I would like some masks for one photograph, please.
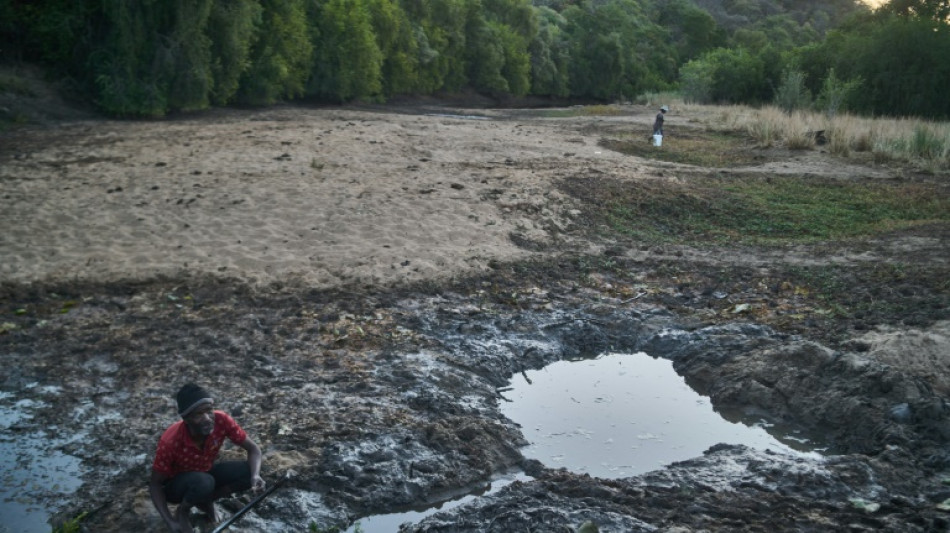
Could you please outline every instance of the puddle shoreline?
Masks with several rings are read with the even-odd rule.
[[[502,413],[520,426],[531,444],[522,450],[528,458],[538,460],[549,468],[565,468],[571,472],[609,479],[635,476],[680,461],[700,456],[706,449],[719,444],[739,444],[763,450],[771,449],[781,453],[796,454],[800,453],[780,441],[781,435],[773,435],[746,417],[729,422],[713,409],[708,398],[699,395],[673,370],[671,362],[641,352],[633,354],[609,353],[590,359],[555,362],[541,369],[524,372],[513,377],[504,394],[508,400],[500,404]],[[799,445],[814,459],[820,458],[806,438]]]

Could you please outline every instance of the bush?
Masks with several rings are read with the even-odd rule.
[[[821,90],[816,101],[817,108],[823,112],[830,118],[834,118],[839,111],[846,111],[849,106],[849,101],[862,85],[861,79],[854,79],[846,82],[837,78],[835,71],[832,67],[823,82]]]
[[[773,103],[787,113],[797,110],[805,109],[811,106],[812,97],[810,92],[805,86],[805,76],[802,72],[795,70],[787,70],[782,77],[782,81],[775,93]]]

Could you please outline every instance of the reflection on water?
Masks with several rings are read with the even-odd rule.
[[[815,453],[806,441],[791,433],[785,433],[760,421],[756,423],[736,413],[729,413],[730,422],[714,411],[707,397],[700,396],[673,370],[671,361],[638,354],[608,354],[592,360],[556,362],[538,371],[530,371],[514,377],[504,396],[511,401],[501,404],[502,413],[522,426],[524,435],[532,444],[522,451],[526,457],[533,458],[552,468],[564,467],[569,470],[604,478],[627,477],[654,470],[670,463],[699,456],[708,448],[718,443],[738,444],[788,453]],[[781,441],[771,433],[782,435]]]
[[[350,533],[360,532],[367,533],[393,533],[398,531],[400,524],[407,522],[417,523],[427,516],[437,512],[452,509],[470,502],[479,497],[495,493],[516,480],[524,481],[531,478],[519,471],[500,475],[494,478],[489,486],[481,490],[469,493],[459,498],[446,501],[434,505],[409,510],[404,512],[369,516],[359,520],[345,532]]]
[[[29,400],[14,401],[12,394],[0,392],[0,518],[0,533],[50,533],[49,510],[43,501],[72,493],[80,486],[81,464],[78,458],[63,453],[50,447],[67,441],[54,438],[42,431],[26,431],[32,416],[27,412],[38,405]]]

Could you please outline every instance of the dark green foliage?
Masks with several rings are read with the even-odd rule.
[[[418,88],[418,65],[420,60],[419,47],[413,25],[406,12],[396,0],[370,0],[368,6],[377,44],[383,59],[381,69],[383,93],[389,96],[396,94],[407,94],[415,92]]]
[[[950,117],[950,100],[947,96],[947,89],[950,85],[950,26],[944,23],[941,31],[937,31],[932,22],[921,20],[893,20],[876,27],[865,35],[867,39],[861,54],[854,58],[854,68],[849,77],[861,77],[866,80],[862,97],[857,106],[864,111],[895,115],[905,115],[930,116],[943,118]]]
[[[703,53],[716,47],[725,45],[726,35],[709,13],[699,8],[689,0],[673,0],[659,3],[658,21],[659,25],[669,30],[674,41],[677,53],[677,58],[680,63],[696,58]]]
[[[504,45],[501,41],[503,29],[496,23],[490,23],[486,21],[478,14],[473,14],[472,19],[468,25],[466,62],[468,66],[468,78],[473,87],[481,91],[502,94],[509,92],[508,83],[502,73],[502,69],[505,65],[505,52]]]
[[[211,50],[212,58],[211,69],[214,81],[211,96],[212,102],[217,105],[228,104],[235,96],[239,87],[239,80],[250,63],[250,51],[258,35],[257,31],[262,22],[262,9],[257,0],[236,0],[222,1],[215,1],[208,21],[207,34],[211,41]]]
[[[487,0],[483,3],[478,0],[471,0],[468,6],[468,14],[466,26],[466,49],[467,76],[471,85],[477,90],[498,94],[525,95],[530,87],[530,57],[528,51],[528,43],[537,32],[537,23],[530,5],[520,0]]]
[[[669,44],[669,33],[652,21],[639,3],[632,0],[610,0],[600,5],[585,3],[570,6],[562,12],[568,23],[567,31],[571,45],[570,81],[572,94],[606,100],[634,96],[645,91],[664,89],[675,77],[674,51]]]
[[[103,8],[108,27],[103,45],[93,52],[91,59],[95,83],[98,90],[98,104],[108,112],[118,115],[159,116],[168,112],[168,89],[174,60],[171,41],[165,36],[172,31],[173,17],[163,2],[148,0],[133,3],[120,0],[102,0]]]
[[[202,109],[208,106],[213,82],[211,63],[211,41],[204,32],[211,10],[212,0],[178,0],[166,2],[149,0],[131,3],[118,0],[104,0],[102,4],[108,29],[104,41],[90,56],[99,105],[110,113],[129,116],[161,116],[172,110]]]
[[[878,16],[860,18],[830,34],[823,43],[799,49],[799,62],[807,73],[813,90],[818,89],[833,69],[837,77],[847,80],[862,80],[860,90],[854,90],[848,106],[865,114],[900,116],[912,115],[943,119],[950,117],[950,100],[946,96],[946,87],[950,86],[950,23],[935,21],[927,18],[895,16],[883,10]]]
[[[569,73],[570,51],[570,44],[564,29],[567,25],[567,21],[561,15],[546,7],[540,7],[538,11],[539,29],[529,48],[531,63],[532,93],[539,95],[564,97],[570,95]]]
[[[73,61],[81,61],[90,51],[89,47],[94,38],[92,33],[102,12],[97,2],[83,2],[72,0],[44,0],[40,1],[0,0],[0,58],[19,59],[41,62],[67,72]]]
[[[377,95],[382,91],[381,72],[383,57],[375,38],[369,9],[365,0],[325,0],[311,16],[315,37],[313,45],[314,59],[308,93],[320,98],[340,102]]]
[[[481,42],[473,36],[469,35],[469,46],[489,50],[489,63],[493,64],[491,70],[476,66],[491,80],[501,82],[489,89],[519,96],[527,95],[531,83],[530,78],[531,68],[529,44],[538,32],[538,24],[535,11],[527,0],[472,0],[470,8],[470,29],[482,38]],[[481,62],[476,58],[470,58],[470,65],[477,65]],[[473,75],[472,82],[475,87],[479,89],[479,84]],[[500,56],[500,63],[495,60],[495,56]]]
[[[681,88],[686,99],[703,102],[763,103],[794,96],[789,90],[819,95],[819,104],[831,114],[842,106],[861,113],[950,117],[950,100],[943,95],[950,82],[950,3],[946,0],[894,0],[874,13],[851,0],[533,0],[444,0],[0,0],[0,58],[42,62],[58,75],[66,75],[107,113],[124,116],[154,116],[234,102],[268,104],[305,95],[336,102],[473,89],[501,97],[527,94],[607,100],[630,99],[645,92]],[[784,71],[801,72],[794,87],[781,77]]]
[[[413,85],[418,92],[430,93],[442,90],[454,91],[463,88],[467,84],[465,58],[467,10],[464,0],[402,0],[401,5],[412,27],[415,57],[406,58],[416,66],[417,77]]]
[[[308,33],[308,26],[304,0],[262,0],[263,15],[255,43],[251,48],[249,67],[243,73],[238,94],[238,101],[258,105],[265,105],[302,95],[310,72],[313,50]]]
[[[846,81],[838,78],[834,69],[830,69],[824,80],[816,101],[816,107],[830,118],[832,118],[840,111],[848,110],[853,107],[853,103],[858,94],[863,82],[860,78]]]
[[[702,103],[720,102],[725,103],[752,102],[761,101],[763,94],[769,89],[766,74],[766,66],[763,56],[744,49],[732,49],[720,48],[705,54],[702,58],[691,61],[682,68],[680,73],[683,84],[684,97],[691,101]]]
[[[780,108],[789,113],[796,110],[806,109],[812,106],[812,96],[809,90],[805,87],[804,75],[801,71],[789,69],[783,74],[781,82],[776,90],[774,98],[774,103]]]
[[[173,28],[167,39],[170,57],[168,100],[168,108],[176,110],[191,110],[207,108],[210,102],[210,94],[213,83],[212,68],[211,41],[204,31],[211,11],[212,0],[175,0],[168,2],[175,6]]]

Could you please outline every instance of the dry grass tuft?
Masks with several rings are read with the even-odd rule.
[[[801,111],[789,114],[775,107],[756,109],[739,106],[714,106],[703,112],[713,128],[748,132],[762,148],[782,144],[791,149],[812,149],[815,145],[814,132],[824,131],[831,153],[847,158],[856,153],[871,153],[876,162],[897,161],[908,162],[933,171],[950,170],[950,123],[939,123],[913,118],[867,118],[844,114],[830,118],[821,113]]]

